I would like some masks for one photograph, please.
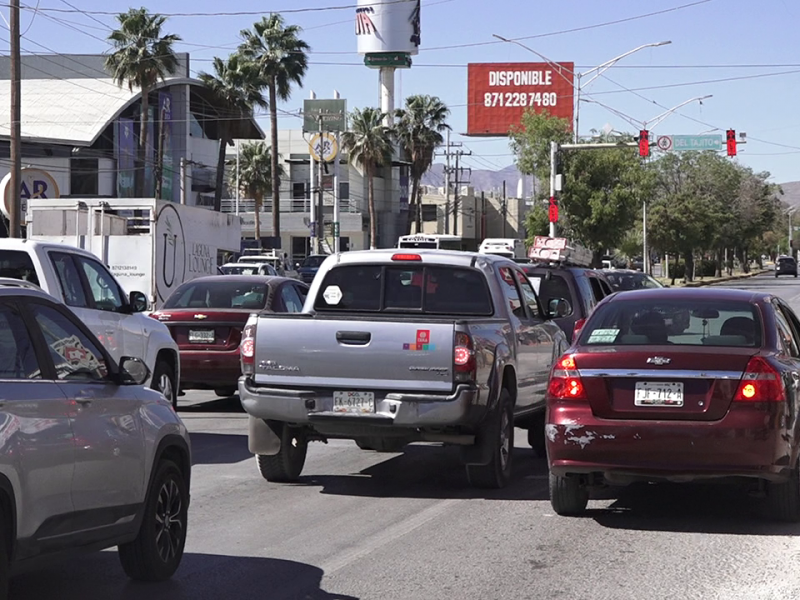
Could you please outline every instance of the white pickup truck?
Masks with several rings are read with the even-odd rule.
[[[89,327],[117,361],[123,356],[137,357],[145,361],[152,374],[146,384],[159,391],[176,407],[180,367],[178,347],[164,324],[147,316],[148,302],[146,295],[136,291],[126,294],[104,264],[92,253],[69,245],[16,239],[0,239],[0,278],[20,279],[34,284],[65,304]]]

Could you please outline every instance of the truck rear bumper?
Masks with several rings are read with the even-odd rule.
[[[299,424],[310,424],[328,422],[334,422],[346,427],[350,423],[355,428],[366,425],[403,428],[407,429],[464,425],[474,425],[480,422],[484,411],[479,408],[480,391],[477,387],[466,384],[459,384],[452,395],[401,393],[388,393],[382,396],[376,394],[375,413],[363,414],[333,412],[333,397],[331,392],[252,386],[246,377],[240,377],[239,382],[239,394],[243,408],[249,414],[257,418]]]

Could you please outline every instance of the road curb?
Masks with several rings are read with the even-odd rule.
[[[751,278],[769,272],[769,270],[759,270],[744,274],[737,275],[716,279],[709,281],[695,281],[686,283],[681,287],[700,287],[744,279]]]

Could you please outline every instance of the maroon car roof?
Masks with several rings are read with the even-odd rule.
[[[771,294],[746,290],[727,288],[656,288],[626,291],[616,293],[609,297],[609,302],[635,300],[655,301],[668,299],[693,300],[742,301],[752,303],[765,301],[772,296]]]

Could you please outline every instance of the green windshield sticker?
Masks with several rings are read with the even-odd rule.
[[[613,343],[616,339],[620,329],[598,329],[591,332],[590,336],[587,343],[591,344],[594,343]]]

